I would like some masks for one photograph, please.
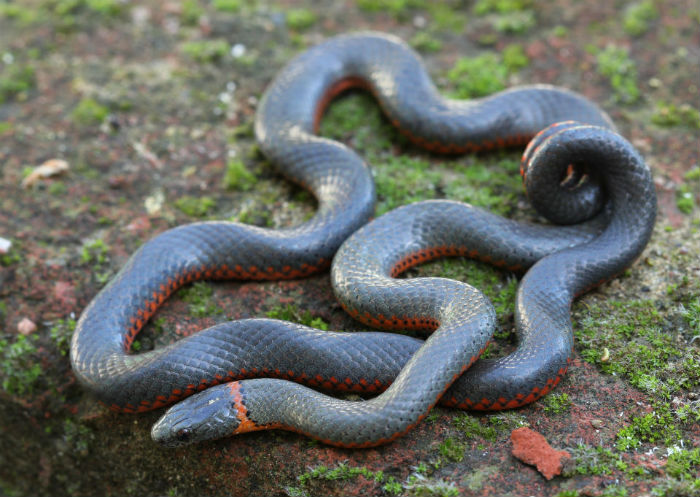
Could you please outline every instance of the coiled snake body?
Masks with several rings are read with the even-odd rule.
[[[649,170],[631,145],[612,131],[610,119],[593,104],[572,92],[548,86],[520,87],[479,100],[455,101],[440,97],[417,56],[396,37],[367,33],[336,37],[301,54],[280,73],[263,96],[256,119],[256,134],[263,151],[285,176],[311,190],[319,202],[315,217],[296,228],[273,230],[226,222],[194,223],[166,231],[142,246],[82,313],[71,343],[72,367],[81,384],[112,409],[130,412],[149,410],[179,401],[153,426],[152,438],[169,447],[258,429],[285,428],[343,447],[367,447],[393,440],[419,422],[436,402],[472,409],[516,408],[540,397],[557,384],[566,370],[574,347],[569,312],[572,298],[623,270],[640,254],[651,234],[657,205]],[[324,108],[333,96],[351,86],[371,90],[390,120],[417,144],[436,152],[455,153],[523,143],[535,136],[523,158],[522,173],[535,208],[555,222],[572,223],[595,217],[575,226],[534,226],[511,221],[465,204],[444,200],[420,202],[397,209],[365,225],[374,207],[374,185],[366,163],[344,145],[314,135]],[[433,332],[425,342],[391,332],[331,333],[271,319],[246,319],[217,325],[160,349],[138,354],[128,353],[135,335],[166,298],[185,283],[204,278],[280,279],[301,277],[328,267],[332,259],[332,284],[338,300],[350,314],[369,325],[386,329],[419,329]],[[519,286],[516,304],[517,350],[504,358],[475,361],[493,333],[496,315],[486,297],[468,284],[439,278],[395,279],[407,267],[448,254],[475,257],[512,270],[529,269]],[[338,400],[299,384],[331,389],[382,394],[363,402]],[[568,184],[572,174],[587,179],[574,187]]]

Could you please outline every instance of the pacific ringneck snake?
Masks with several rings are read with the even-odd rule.
[[[279,428],[296,431],[340,447],[369,447],[393,440],[417,424],[437,402],[466,409],[491,410],[520,407],[546,394],[561,380],[571,360],[574,341],[569,310],[574,297],[621,272],[640,254],[651,236],[657,203],[649,169],[631,145],[613,131],[609,117],[594,104],[571,91],[544,85],[517,87],[486,98],[464,101],[446,99],[438,93],[416,53],[395,37],[371,32],[335,37],[299,55],[282,70],[266,90],[257,110],[255,132],[262,151],[284,176],[310,190],[319,202],[316,215],[295,228],[269,229],[229,222],[198,222],[167,230],[143,245],[85,309],[73,335],[70,353],[73,370],[80,383],[111,409],[128,412],[144,411],[175,403],[151,430],[154,439],[168,447],[260,429]],[[417,145],[436,152],[454,154],[525,143],[534,137],[523,156],[521,171],[529,197],[540,214],[558,223],[579,223],[571,226],[533,225],[511,221],[463,203],[444,200],[419,202],[396,209],[368,223],[374,209],[375,193],[371,172],[363,160],[341,143],[315,135],[326,104],[338,93],[357,86],[372,93],[391,122]],[[272,319],[245,319],[216,325],[161,348],[138,354],[129,353],[135,336],[166,298],[185,284],[202,279],[272,280],[302,277],[328,268],[332,260],[331,281],[339,302],[355,318],[377,329],[432,331],[425,342],[404,335],[378,332],[352,333],[326,332]],[[513,271],[527,271],[517,290],[515,318],[518,347],[504,358],[477,361],[497,325],[493,308],[480,291],[465,283],[439,278],[396,279],[406,268],[440,257],[457,255],[476,258]],[[309,388],[380,394],[366,401],[341,400]]]

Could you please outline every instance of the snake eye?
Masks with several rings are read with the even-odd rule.
[[[186,428],[182,428],[176,432],[176,437],[178,441],[183,442],[187,442],[189,439],[191,434],[191,430]]]

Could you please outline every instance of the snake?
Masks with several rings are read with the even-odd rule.
[[[284,67],[265,90],[256,111],[255,134],[261,150],[283,176],[309,190],[319,203],[314,216],[296,227],[272,229],[225,221],[195,222],[166,230],[142,245],[82,312],[70,343],[71,366],[80,385],[111,410],[136,413],[171,405],[151,429],[152,439],[168,448],[263,429],[286,429],[341,447],[370,447],[392,441],[418,424],[436,403],[465,409],[494,410],[520,407],[541,398],[560,382],[571,362],[574,350],[570,308],[575,297],[622,272],[641,254],[653,231],[657,202],[649,168],[634,147],[616,132],[611,118],[594,103],[573,91],[547,85],[517,86],[486,97],[464,100],[446,98],[438,91],[418,54],[396,36],[371,31],[335,36],[301,53]],[[464,203],[439,198],[406,205],[372,220],[376,192],[369,165],[345,144],[317,135],[326,106],[339,94],[354,87],[371,92],[389,121],[419,147],[442,154],[459,154],[527,144],[520,167],[528,197],[539,214],[557,224],[516,222]],[[167,297],[185,284],[202,279],[274,280],[299,278],[329,269],[333,292],[343,308],[358,321],[383,330],[425,332],[426,340],[388,331],[330,332],[274,319],[250,318],[221,323],[159,348],[134,354],[130,349],[135,337]],[[409,267],[447,255],[474,258],[523,275],[517,290],[515,308],[516,349],[496,359],[479,359],[498,324],[493,306],[479,290],[464,282],[441,278],[398,278]],[[329,391],[358,393],[364,400],[329,395]]]

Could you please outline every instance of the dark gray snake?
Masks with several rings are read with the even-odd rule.
[[[545,394],[560,381],[570,362],[573,342],[569,311],[574,297],[625,269],[641,252],[651,236],[656,210],[655,193],[649,170],[633,147],[615,132],[607,115],[581,96],[552,86],[519,87],[478,100],[456,101],[440,97],[418,57],[396,37],[369,33],[336,37],[305,52],[289,63],[265,92],[256,117],[256,134],[262,149],[283,175],[311,190],[319,202],[315,217],[296,228],[273,230],[227,222],[198,222],[168,230],[143,245],[83,312],[72,339],[72,367],[80,383],[110,408],[130,413],[169,405],[202,390],[170,408],[152,430],[153,439],[171,446],[260,429],[284,428],[344,447],[368,447],[392,440],[418,423],[436,402],[471,409],[501,409],[521,406]],[[466,204],[444,200],[426,201],[402,207],[366,224],[373,211],[375,194],[370,172],[363,160],[342,144],[314,135],[324,108],[332,97],[351,86],[372,92],[392,123],[419,145],[442,153],[457,153],[523,143],[536,136],[524,154],[522,170],[528,194],[540,213],[558,223],[581,222],[575,226],[536,226],[507,220]],[[331,278],[338,300],[351,315],[368,324],[385,329],[433,331],[425,342],[394,333],[331,333],[270,319],[246,319],[217,325],[162,348],[139,354],[130,354],[131,341],[162,302],[182,285],[200,279],[238,278],[264,280],[301,277],[327,268],[333,258]],[[406,267],[449,254],[474,257],[511,270],[527,271],[519,286],[516,305],[517,349],[505,358],[475,361],[487,344],[495,326],[494,309],[479,291],[464,283],[438,278],[395,279]],[[381,394],[365,402],[338,400],[294,382],[325,389]]]

